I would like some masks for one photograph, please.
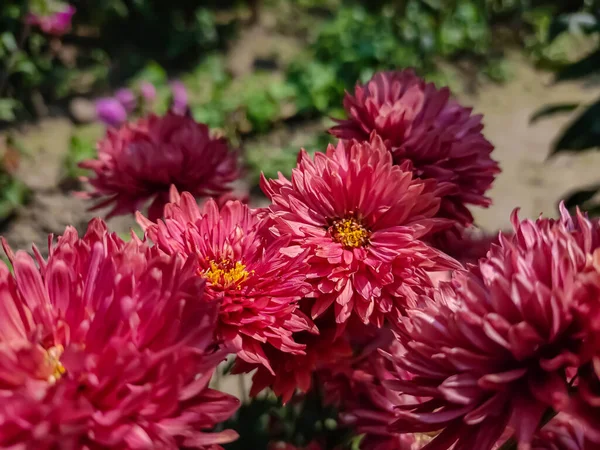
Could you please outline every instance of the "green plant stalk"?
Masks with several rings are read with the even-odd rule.
[[[25,24],[18,42],[17,44],[17,48],[11,55],[7,63],[6,69],[2,75],[0,79],[0,97],[2,97],[5,88],[14,65],[16,61],[15,55],[21,50],[25,43],[31,31],[31,27],[29,23],[25,22]]]

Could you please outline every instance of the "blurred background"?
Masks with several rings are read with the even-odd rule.
[[[279,171],[289,175],[299,149],[324,150],[331,139],[324,131],[332,124],[331,117],[343,117],[342,100],[345,90],[369,79],[376,70],[410,68],[439,86],[448,85],[459,100],[484,115],[485,135],[496,146],[495,155],[503,170],[490,193],[495,203],[490,209],[474,211],[478,225],[490,232],[507,226],[511,209],[521,205],[523,216],[554,215],[559,198],[567,198],[570,207],[581,203],[596,215],[596,183],[600,182],[600,155],[593,150],[600,142],[600,87],[597,76],[600,65],[600,2],[595,0],[200,0],[1,0],[0,9],[0,231],[14,247],[26,248],[33,242],[43,246],[48,233],[61,233],[69,223],[81,229],[94,214],[85,211],[89,205],[72,194],[82,189],[79,178],[85,175],[76,163],[94,155],[96,142],[105,132],[106,126],[152,111],[163,114],[173,98],[188,104],[195,119],[204,122],[242,149],[246,178],[237,188],[241,193],[248,192],[254,205],[264,201],[256,185],[261,171],[272,177]],[[74,7],[70,25],[61,30],[35,18]],[[123,234],[133,225],[131,218],[115,218],[109,224]]]

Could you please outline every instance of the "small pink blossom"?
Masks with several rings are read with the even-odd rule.
[[[28,15],[26,20],[28,24],[39,27],[43,32],[49,35],[58,36],[58,37],[63,35],[70,31],[72,23],[72,18],[76,11],[75,7],[69,4],[64,4],[62,10],[55,11],[48,15],[44,16],[31,13]]]

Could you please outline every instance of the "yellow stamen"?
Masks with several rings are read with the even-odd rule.
[[[49,383],[53,384],[61,378],[66,372],[66,370],[60,360],[60,357],[65,349],[60,345],[49,348],[46,352],[46,360],[52,371],[50,376],[48,378]]]
[[[357,219],[350,217],[352,218],[347,218],[335,220],[329,229],[329,231],[334,241],[341,243],[344,247],[351,248],[355,248],[362,247],[368,244],[369,240],[369,232]]]
[[[240,261],[233,262],[227,259],[224,259],[218,262],[212,261],[209,262],[209,268],[200,273],[213,287],[225,289],[231,288],[240,289],[245,281],[249,278],[250,274],[246,269],[246,266]]]

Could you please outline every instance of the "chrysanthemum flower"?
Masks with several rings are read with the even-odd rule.
[[[336,336],[337,328],[333,317],[327,317],[334,314],[330,313],[320,317],[315,321],[316,328],[313,330],[297,332],[293,334],[294,341],[304,346],[302,354],[285,353],[273,348],[266,348],[265,353],[273,370],[270,370],[263,365],[252,363],[242,360],[237,360],[231,373],[249,373],[256,369],[252,379],[252,384],[250,396],[254,397],[266,388],[270,388],[277,396],[281,398],[284,404],[289,402],[297,391],[305,393],[309,392],[313,386],[313,376],[321,367],[338,364],[352,356],[352,349],[346,336]]]
[[[391,150],[397,165],[410,160],[416,175],[423,179],[435,179],[444,194],[439,216],[451,218],[463,225],[472,224],[473,218],[466,205],[470,204],[487,207],[492,202],[485,195],[499,170],[497,163],[490,157],[493,147],[482,135],[481,116],[471,114],[471,110],[449,100],[450,94],[448,88],[438,89],[432,84],[427,84],[411,70],[376,73],[365,86],[357,85],[354,94],[347,94],[343,104],[349,117],[330,130],[331,134],[344,139],[368,140],[374,130],[384,139]]]
[[[390,425],[397,419],[401,406],[418,401],[411,396],[392,391],[382,384],[387,380],[411,378],[407,373],[396,366],[379,352],[378,347],[400,358],[404,351],[398,342],[386,338],[385,334],[392,333],[388,330],[383,330],[384,334],[375,337],[373,345],[366,347],[354,357],[335,364],[329,364],[318,373],[326,401],[340,410],[340,422],[354,431],[356,435],[363,435],[360,448],[366,450],[418,450],[429,440],[428,436],[416,434],[401,434],[390,429]]]
[[[554,418],[547,424],[540,429],[533,440],[531,450],[593,450],[596,448],[586,437],[586,431],[580,423],[565,415],[560,414]]]
[[[486,257],[491,245],[498,242],[500,232],[507,238],[511,233],[502,231],[494,233],[487,233],[473,226],[465,228],[463,227],[455,227],[450,231],[436,234],[430,238],[430,244],[456,259],[464,265],[471,264],[475,264],[482,258]]]
[[[577,302],[572,293],[576,279],[586,265],[592,250],[600,244],[600,227],[597,221],[591,222],[579,213],[573,218],[563,207],[560,220],[519,221],[515,213],[512,218],[515,235],[511,238],[500,237],[499,245],[493,245],[487,257],[465,272],[456,273],[452,283],[442,284],[434,299],[423,299],[424,304],[408,311],[399,326],[399,337],[407,352],[395,362],[414,376],[409,383],[403,380],[388,382],[388,387],[403,393],[429,399],[401,411],[393,428],[400,432],[439,432],[432,445],[439,449],[490,449],[508,425],[523,448],[528,448],[545,411],[566,388],[566,369],[579,366],[582,334],[581,322],[576,319],[573,308]]]
[[[600,447],[600,247],[596,249],[588,258],[588,263],[585,269],[579,276],[573,288],[576,305],[576,315],[583,325],[584,333],[584,344],[580,353],[585,362],[578,368],[575,388],[571,388],[570,392],[565,388],[559,395],[554,396],[554,407],[575,417],[585,426],[588,438]],[[597,242],[591,245],[599,246]]]
[[[26,449],[93,449],[188,448],[211,449],[236,438],[235,432],[208,433],[215,424],[230,417],[238,406],[238,399],[206,387],[216,365],[224,356],[212,349],[216,305],[202,298],[203,280],[195,275],[195,261],[161,255],[140,242],[125,243],[115,235],[108,234],[104,223],[95,219],[82,239],[69,227],[55,245],[49,242],[49,257],[45,261],[36,250],[37,265],[29,255],[20,251],[15,254],[5,246],[14,268],[14,277],[4,263],[0,267],[0,447]]]
[[[230,191],[229,183],[238,178],[237,154],[229,149],[225,138],[211,138],[208,126],[197,123],[188,116],[168,113],[163,117],[152,115],[114,130],[107,130],[106,137],[99,142],[97,159],[84,161],[79,166],[93,171],[96,176],[89,180],[94,190],[87,197],[103,199],[93,209],[113,206],[107,217],[135,212],[152,199],[149,211],[150,218],[155,219],[161,217],[164,205],[168,202],[168,194],[171,184],[197,197],[218,196]]]
[[[378,136],[370,142],[340,142],[337,147],[329,146],[326,154],[316,153],[314,160],[303,150],[300,155],[297,167],[293,170],[291,182],[281,175],[278,180],[261,180],[262,189],[271,200],[270,213],[275,223],[274,229],[280,236],[291,236],[292,243],[308,250],[310,268],[308,276],[316,291],[316,298],[311,312],[314,319],[334,305],[336,320],[341,330],[353,313],[362,321],[381,326],[387,317],[393,320],[431,284],[426,272],[455,267],[454,261],[418,240],[435,227],[445,225],[445,220],[433,219],[439,207],[439,200],[434,192],[435,182],[414,180],[411,171],[405,166],[393,165],[391,156]]]
[[[273,374],[267,353],[270,349],[285,353],[302,354],[304,346],[292,339],[293,332],[313,330],[312,322],[298,310],[297,301],[311,289],[305,281],[306,271],[303,251],[290,252],[281,251],[290,242],[288,237],[274,239],[268,231],[269,221],[258,217],[257,212],[237,201],[229,201],[220,209],[212,199],[199,208],[194,197],[188,193],[179,194],[173,188],[171,202],[165,207],[164,220],[155,224],[138,214],[138,221],[150,239],[162,250],[170,254],[183,256],[194,255],[198,257],[197,275],[207,281],[206,296],[220,301],[217,336],[224,341],[231,344],[239,357],[247,362],[261,365]]]

